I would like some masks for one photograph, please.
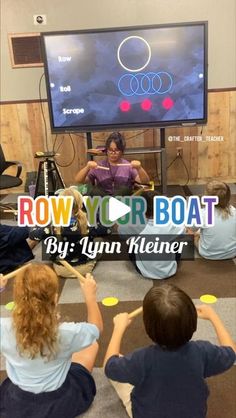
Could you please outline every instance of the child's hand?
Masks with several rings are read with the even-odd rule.
[[[81,283],[81,288],[84,295],[86,301],[91,300],[96,300],[96,296],[97,286],[96,282],[93,277],[90,273],[87,273],[86,275],[86,279],[84,283]]]
[[[215,311],[214,310],[211,306],[207,305],[198,305],[200,306],[196,306],[197,314],[198,314],[198,318],[204,319],[211,320],[212,316],[215,315]]]
[[[117,315],[113,318],[114,328],[116,330],[118,330],[123,333],[124,332],[131,322],[131,320],[129,318],[128,313],[121,313]]]
[[[7,285],[8,279],[6,279],[1,273],[0,276],[0,288],[3,288]]]

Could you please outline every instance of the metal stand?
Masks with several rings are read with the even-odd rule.
[[[163,196],[167,194],[167,176],[166,157],[165,136],[165,128],[160,128],[160,136],[161,154],[161,182]]]
[[[92,147],[92,134],[91,132],[87,132],[86,134],[87,144],[87,149],[93,148]],[[93,155],[90,154],[90,160],[93,160]]]
[[[54,195],[55,191],[61,188],[65,189],[65,185],[56,163],[52,157],[46,157],[44,160],[39,162],[38,172],[37,175],[35,193],[34,198],[40,195],[44,195],[48,197],[50,195]]]

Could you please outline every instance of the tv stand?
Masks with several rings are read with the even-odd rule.
[[[147,154],[160,154],[161,164],[161,188],[163,195],[167,195],[167,175],[166,158],[165,135],[165,128],[160,128],[160,147],[143,147],[129,148],[125,148],[124,155]],[[103,151],[96,150],[92,148],[92,133],[87,131],[87,146],[88,150],[87,152],[92,160],[94,156],[100,156],[105,155]]]

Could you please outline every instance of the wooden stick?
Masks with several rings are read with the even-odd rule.
[[[141,194],[144,191],[154,191],[154,186],[155,186],[153,181],[150,181],[149,185],[145,185],[135,191],[132,195],[132,196],[136,196]]]
[[[24,265],[21,267],[5,275],[2,275],[1,277],[8,280],[9,279],[10,279],[16,276],[19,272],[23,271],[26,267],[30,265],[30,263],[25,265]]]
[[[73,267],[65,260],[58,260],[61,264],[71,272],[83,283],[85,282],[86,278]]]
[[[142,194],[143,191],[152,191],[152,190],[149,186],[145,186],[135,191],[132,195],[133,196],[140,196],[138,195]]]
[[[131,166],[131,163],[119,163],[117,164],[115,165],[117,166]]]
[[[98,166],[94,168],[96,169],[100,169],[109,171],[109,168],[108,167]]]
[[[87,279],[83,276],[66,261],[64,260],[59,260],[61,264],[65,267],[75,275],[76,275],[83,284],[85,280]],[[129,316],[130,320],[131,319],[137,316],[141,313],[142,313],[143,309],[144,308],[140,307],[130,313]]]
[[[130,318],[128,319],[132,319],[134,318],[143,312],[143,308],[141,307],[138,308],[130,313],[129,313],[128,317]]]
[[[139,196],[144,190],[144,188],[139,188],[141,189],[137,189],[133,194],[132,192],[132,196]]]

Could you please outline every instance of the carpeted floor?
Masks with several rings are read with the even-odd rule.
[[[100,340],[100,348],[93,374],[97,384],[97,395],[91,408],[82,417],[87,418],[123,418],[128,417],[116,394],[103,373],[102,366],[103,357],[112,331],[112,319],[115,314],[125,311],[129,312],[140,306],[144,295],[152,285],[159,285],[160,281],[154,281],[142,278],[129,262],[118,261],[114,262],[100,261],[95,268],[94,275],[98,284],[98,298],[104,320],[104,331]],[[197,305],[199,301],[201,294],[214,294],[218,299],[214,306],[236,341],[236,265],[233,260],[219,261],[209,261],[197,257],[194,261],[182,261],[177,274],[166,282],[175,284],[187,292]],[[231,370],[221,375],[208,379],[210,394],[208,405],[208,418],[236,418],[235,388],[236,380],[236,367],[234,366]],[[86,320],[86,311],[81,294],[79,285],[76,279],[60,279],[60,292],[59,305],[62,321],[75,321]],[[133,321],[125,335],[122,346],[122,352],[126,353],[136,348],[150,344],[150,340],[145,334],[141,315]],[[216,344],[216,337],[210,324],[206,321],[200,321],[194,339],[206,339]],[[1,316],[7,316],[11,314],[4,306],[12,300],[12,281],[8,286],[5,291],[0,294],[1,302]],[[116,296],[120,302],[114,307],[105,307],[101,302],[103,298],[108,296]],[[2,360],[0,376],[1,380],[6,376],[4,359]],[[36,261],[40,260],[41,255],[39,246],[36,250]],[[13,225],[14,221],[4,221]]]

